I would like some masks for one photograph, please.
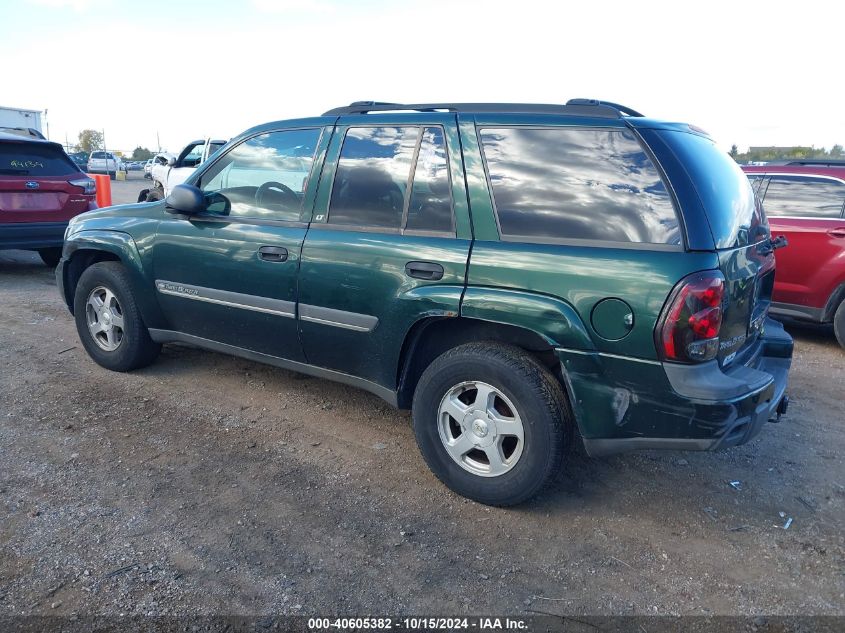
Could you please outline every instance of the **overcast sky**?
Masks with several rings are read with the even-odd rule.
[[[158,132],[163,147],[174,152],[191,139],[209,135],[227,138],[261,122],[319,114],[332,107],[363,99],[403,102],[456,101],[510,101],[561,103],[572,97],[592,97],[622,103],[653,117],[693,123],[709,131],[723,147],[758,145],[845,145],[845,84],[840,71],[845,48],[845,3],[837,1],[710,1],[572,2],[427,0],[342,2],[330,0],[16,0],[0,0],[0,57],[3,61],[0,106],[47,109],[50,138],[73,143],[82,128],[103,129],[110,149],[130,150],[139,144],[156,150]]]

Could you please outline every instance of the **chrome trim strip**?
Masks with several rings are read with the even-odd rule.
[[[374,316],[340,310],[304,304],[299,304],[299,311],[300,320],[347,329],[360,332],[370,332],[378,325],[379,319]]]
[[[156,280],[156,286],[158,291],[163,294],[220,305],[280,316],[288,318],[295,318],[295,309],[296,305],[294,302],[234,292],[208,288],[164,280]]]
[[[654,360],[627,356],[595,351],[585,350],[581,350],[559,347],[555,350],[563,352],[584,355],[597,356],[636,362],[653,365],[662,366],[661,362]]]

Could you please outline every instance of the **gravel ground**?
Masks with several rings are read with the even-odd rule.
[[[0,252],[0,615],[31,614],[483,614],[845,614],[844,354],[828,331],[790,326],[796,341],[789,416],[748,445],[717,454],[647,452],[602,459],[571,455],[554,486],[528,505],[506,510],[481,506],[453,495],[431,476],[416,449],[408,418],[367,392],[183,346],[167,346],[154,366],[126,375],[96,367],[79,344],[72,319],[57,295],[51,271],[29,252]],[[135,199],[142,179],[135,173],[128,183],[114,183],[116,199]]]

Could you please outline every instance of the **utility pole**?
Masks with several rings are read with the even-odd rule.
[[[158,131],[156,132],[157,138],[157,153],[160,153],[161,151],[161,147],[160,142],[159,133]]]

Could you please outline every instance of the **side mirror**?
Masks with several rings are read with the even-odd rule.
[[[166,160],[168,166],[174,166],[176,162],[176,158],[172,156],[168,156]]]
[[[205,211],[207,207],[203,193],[195,186],[184,184],[180,184],[175,186],[169,195],[165,198],[166,208],[167,212],[188,215],[197,215]]]

